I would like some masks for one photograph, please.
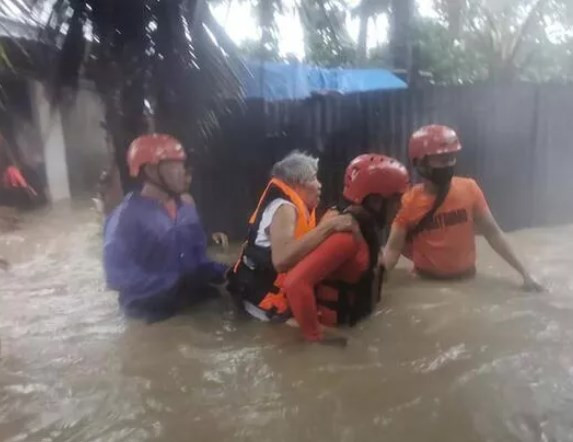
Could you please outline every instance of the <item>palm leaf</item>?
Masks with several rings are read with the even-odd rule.
[[[0,45],[0,71],[4,69],[5,67],[14,72],[14,68],[9,58],[3,45],[1,43]]]
[[[54,104],[62,99],[66,88],[76,90],[82,77],[93,80],[105,105],[107,123],[116,147],[116,157],[124,173],[125,150],[131,139],[143,132],[154,130],[168,131],[183,140],[190,151],[205,146],[210,135],[217,126],[217,117],[226,110],[228,102],[242,99],[242,91],[236,73],[243,66],[235,52],[235,48],[212,17],[203,0],[3,0],[0,12],[14,14],[18,12],[25,16],[51,5],[51,10],[39,34],[40,40],[58,50],[57,57],[50,62],[50,83],[53,87]]]

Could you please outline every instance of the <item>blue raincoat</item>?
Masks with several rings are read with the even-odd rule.
[[[104,265],[108,287],[120,292],[119,302],[122,307],[129,310],[131,304],[152,301],[162,298],[173,297],[184,280],[186,289],[192,288],[201,291],[211,282],[223,282],[226,266],[212,261],[206,256],[207,240],[195,207],[189,204],[179,204],[175,220],[171,218],[164,207],[159,202],[136,193],[130,193],[110,215],[104,227]]]

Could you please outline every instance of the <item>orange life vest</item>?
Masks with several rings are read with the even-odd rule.
[[[260,222],[260,218],[266,207],[274,198],[269,200],[268,196],[272,192],[273,188],[278,188],[283,193],[283,197],[291,202],[295,206],[297,214],[297,221],[295,229],[295,238],[297,239],[316,227],[316,218],[315,211],[309,212],[307,207],[300,196],[292,188],[282,181],[276,178],[272,178],[268,184],[261,197],[255,210],[249,220],[249,227],[256,225],[257,229]]]
[[[296,223],[294,237],[298,239],[316,227],[316,216],[314,210],[310,212],[300,196],[289,185],[274,177],[268,184],[259,201],[257,207],[249,219],[249,227],[247,239],[240,257],[229,277],[228,290],[241,300],[245,300],[265,311],[270,318],[287,314],[289,310],[287,300],[282,288],[285,275],[277,273],[272,263],[272,256],[270,247],[259,247],[255,243],[263,213],[269,203],[278,198],[283,198],[289,201],[296,207]]]

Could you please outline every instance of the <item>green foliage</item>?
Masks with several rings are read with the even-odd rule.
[[[416,43],[419,49],[421,68],[430,71],[437,82],[450,83],[465,83],[488,79],[499,81],[509,81],[519,79],[535,81],[570,81],[572,77],[571,63],[573,3],[569,0],[436,0],[435,5],[441,19],[432,23],[419,22]],[[551,34],[563,33],[562,41],[555,41]]]
[[[420,20],[417,24],[414,38],[418,53],[417,65],[419,70],[431,72],[435,84],[455,84],[468,83],[486,79],[488,75],[487,63],[484,54],[476,50],[477,44],[471,35],[454,38],[447,27],[435,21],[427,20]]]
[[[376,47],[369,51],[367,60],[364,66],[370,68],[380,68],[391,69],[393,61],[389,45],[385,44]]]
[[[434,6],[439,19],[417,18],[412,36],[417,56],[415,65],[418,69],[430,72],[435,83],[444,84],[468,83],[490,79],[506,80],[521,79],[536,81],[558,80],[563,81],[571,78],[571,33],[563,42],[550,38],[548,29],[570,30],[573,19],[573,0],[434,0]],[[303,27],[307,62],[324,66],[352,66],[391,67],[394,61],[388,44],[366,53],[365,46],[369,20],[381,13],[392,13],[393,2],[389,0],[363,0],[351,8],[348,0],[307,0],[298,4],[298,11]],[[260,12],[262,0],[211,0],[251,2],[253,7],[265,19],[260,21],[265,42],[246,41],[240,50],[249,56],[275,60],[280,60],[275,22],[276,14],[282,10],[278,0],[269,1],[264,13]],[[345,22],[348,15],[360,19],[359,41],[355,42],[349,37]]]
[[[346,16],[348,12],[348,6],[344,0],[307,0],[301,3],[300,16],[303,24],[307,62],[328,67],[352,65],[356,59],[356,47],[349,35],[345,23]]]
[[[276,45],[266,46],[262,44],[260,40],[248,39],[250,40],[243,41],[239,46],[239,51],[241,55],[248,59],[262,59],[268,61],[278,61],[283,60],[279,53],[278,44]]]

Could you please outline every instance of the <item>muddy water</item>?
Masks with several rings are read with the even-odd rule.
[[[480,244],[479,276],[474,281],[445,284],[420,281],[405,270],[398,270],[385,288],[385,299],[376,315],[356,328],[344,331],[350,341],[346,350],[300,343],[296,329],[238,320],[226,298],[208,303],[199,311],[151,326],[123,319],[118,312],[115,294],[105,291],[100,264],[100,227],[94,214],[84,208],[39,214],[26,219],[21,230],[0,238],[0,252],[13,260],[12,272],[0,275],[0,440],[7,442],[32,441],[316,441],[573,441],[573,256],[572,227],[531,230],[512,235],[512,239],[543,280],[547,281],[551,292],[540,295],[520,293],[513,273]]]

